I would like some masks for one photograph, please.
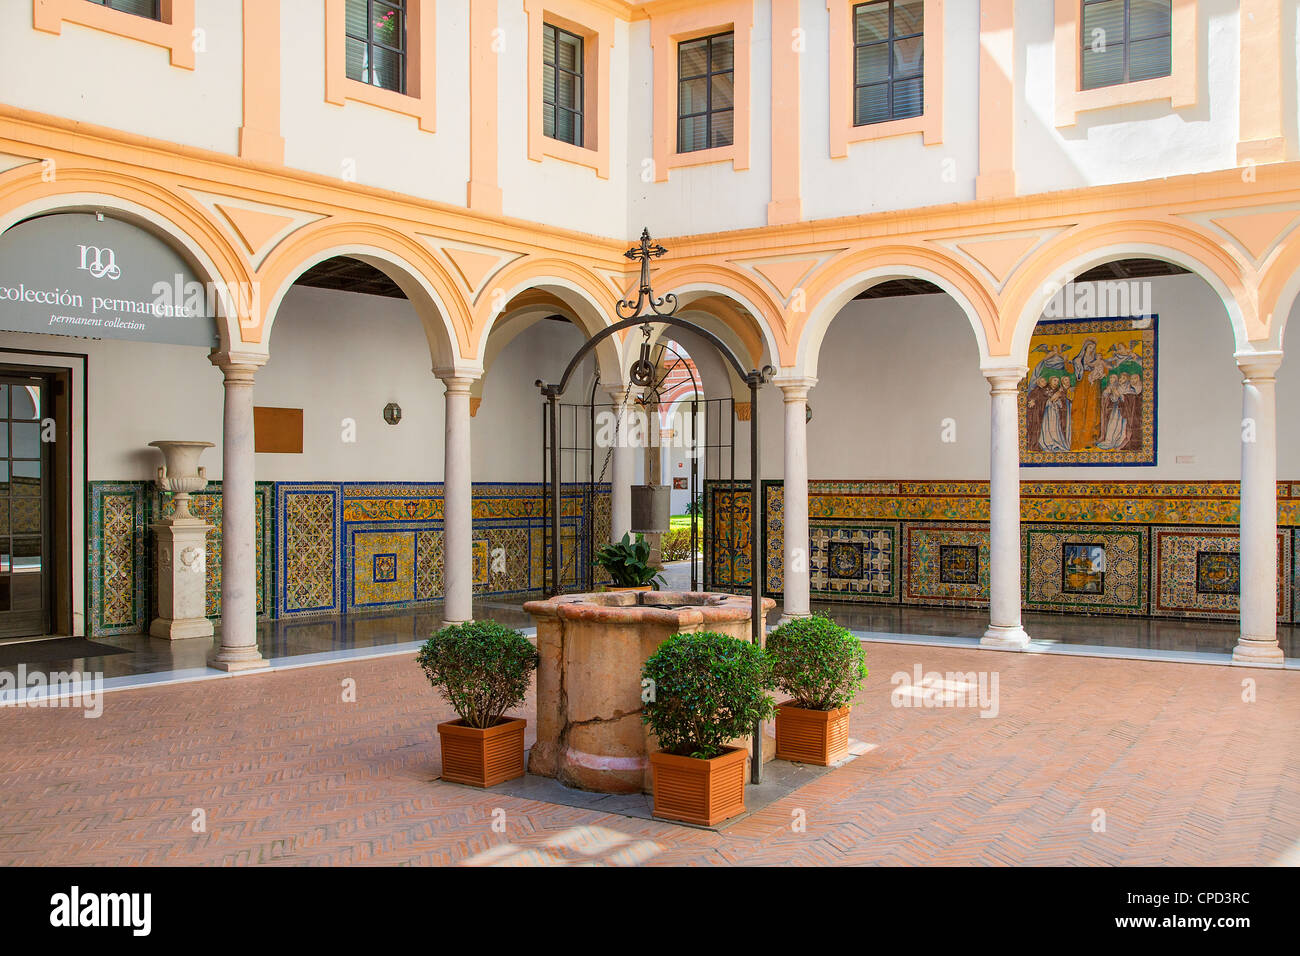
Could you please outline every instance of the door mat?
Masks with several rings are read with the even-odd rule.
[[[22,664],[30,665],[84,658],[101,657],[131,652],[126,649],[103,643],[94,642],[78,637],[66,637],[53,639],[0,644],[0,668]]]

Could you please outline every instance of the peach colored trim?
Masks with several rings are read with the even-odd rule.
[[[923,145],[942,144],[944,0],[924,0],[923,74],[924,102],[922,116],[860,126],[853,125],[853,7],[864,0],[826,0],[829,13],[830,155],[834,158],[847,157],[849,144],[921,132]]]
[[[670,169],[731,161],[736,172],[749,169],[751,112],[750,41],[753,17],[753,0],[710,0],[703,2],[648,7],[653,52],[653,145],[656,182],[667,182]],[[729,30],[734,30],[734,132],[732,145],[684,153],[677,153],[677,47],[680,42]]]
[[[470,61],[469,68],[470,141],[470,176],[467,186],[467,206],[491,214],[500,214],[503,207],[498,174],[498,46],[504,39],[498,32],[498,14],[495,0],[469,4]]]
[[[1288,150],[1282,113],[1285,98],[1282,73],[1281,38],[1284,34],[1281,0],[1240,0],[1241,51],[1240,56],[1240,133],[1237,154],[1239,164],[1280,162],[1286,159]]]
[[[825,293],[831,272],[847,278],[871,264],[905,272],[912,264],[941,275],[984,274],[942,243],[958,245],[1035,231],[1052,236],[1014,268],[996,295],[992,279],[976,278],[967,298],[998,303],[987,334],[990,354],[1008,354],[1019,314],[1057,269],[1091,251],[1138,246],[1172,249],[1239,302],[1238,341],[1261,341],[1278,328],[1277,300],[1293,296],[1293,269],[1300,260],[1300,241],[1290,240],[1258,264],[1249,261],[1230,237],[1192,220],[1263,214],[1294,205],[1300,192],[1300,161],[1261,166],[1248,183],[1236,169],[1122,184],[699,235],[662,238],[672,257],[655,276],[656,288],[708,287],[751,303],[753,327],[774,344],[782,364],[789,364],[809,313],[783,310],[758,275],[740,274],[730,260],[821,257],[821,264],[800,280],[809,308]],[[302,243],[328,226],[334,243],[394,246],[422,243],[423,253],[407,255],[431,286],[444,286],[464,359],[477,354],[490,312],[485,294],[474,309],[421,235],[464,244],[488,243],[521,256],[510,275],[524,277],[553,272],[558,249],[581,270],[584,294],[601,303],[613,295],[599,275],[628,276],[621,254],[627,243],[499,217],[320,176],[0,105],[0,153],[52,158],[60,171],[56,183],[41,182],[42,163],[27,163],[0,174],[0,216],[63,195],[84,206],[92,196],[118,196],[155,211],[193,241],[225,282],[262,281],[277,268],[287,274],[304,263]],[[255,273],[236,234],[191,194],[199,191],[253,204],[266,203],[330,219],[290,235]],[[264,341],[261,323],[235,331],[247,345]]]
[[[81,0],[33,0],[33,28],[44,32],[60,34],[64,22],[79,25],[168,49],[171,66],[194,71],[196,62],[193,40],[195,25],[195,0],[160,0],[161,19],[157,21]]]
[[[266,3],[261,0],[243,0],[243,122],[239,134],[239,152],[241,156],[273,164],[282,164],[284,157],[284,140],[280,131],[280,105],[281,85],[280,62],[281,24],[279,3]]]
[[[979,139],[979,174],[976,181],[976,199],[989,199],[1015,195],[1016,190],[1015,163],[1015,59],[1014,24],[1015,0],[980,0]]]
[[[580,0],[523,0],[528,20],[528,151],[530,160],[541,162],[548,157],[594,169],[601,179],[609,179],[611,122],[610,65],[614,43],[614,16]],[[584,37],[584,116],[583,147],[578,147],[547,136],[543,133],[542,98],[543,53],[542,30],[544,22]]]
[[[1179,221],[1169,216],[1146,218],[1141,214],[1130,213],[1115,220],[1084,225],[1066,231],[1046,242],[1018,267],[1002,291],[998,339],[1009,344],[1017,321],[1027,304],[1049,286],[1063,265],[1093,250],[1139,245],[1167,249],[1181,254],[1196,263],[1230,292],[1241,310],[1246,334],[1250,340],[1267,337],[1268,330],[1257,314],[1253,284],[1236,255],[1219,238],[1187,221]]]
[[[1081,5],[1079,0],[1055,0],[1056,127],[1070,127],[1077,122],[1077,113],[1153,101],[1168,100],[1174,109],[1193,107],[1197,103],[1198,61],[1197,0],[1172,0],[1171,31],[1171,75],[1088,90],[1081,90]]]
[[[446,318],[455,332],[455,342],[446,341],[448,330],[437,313],[438,307],[423,290],[404,282],[402,287],[419,314],[432,350],[436,354],[449,348],[462,358],[469,358],[474,352],[473,318],[463,296],[458,293],[453,279],[438,261],[429,247],[415,236],[385,224],[332,217],[299,230],[277,246],[257,274],[265,290],[263,297],[264,308],[269,308],[276,293],[301,272],[306,262],[328,250],[351,247],[366,247],[376,249],[410,265],[436,294],[449,313]],[[274,316],[264,315],[258,331],[263,342],[273,334]]]
[[[771,110],[772,174],[771,202],[768,207],[768,223],[773,225],[796,222],[802,219],[800,152],[800,62],[807,43],[800,30],[798,0],[774,0],[772,7],[771,71],[772,101]]]
[[[435,39],[436,15],[435,0],[410,0],[407,15],[407,93],[403,94],[351,79],[346,74],[345,0],[325,0],[325,23],[326,43],[325,66],[325,101],[343,107],[349,100],[416,118],[420,130],[436,132],[435,69],[436,44]]]

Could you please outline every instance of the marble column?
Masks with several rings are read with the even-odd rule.
[[[815,378],[774,379],[782,391],[784,402],[784,495],[783,523],[784,531],[783,570],[783,620],[808,616],[810,612],[810,547],[808,495],[807,405],[808,391],[817,383]]]
[[[1023,367],[1002,367],[983,370],[991,389],[990,527],[990,625],[981,640],[981,646],[999,649],[1019,650],[1028,646],[1029,638],[1021,623],[1021,562],[1018,394],[1020,381],[1028,371]]]
[[[472,492],[470,390],[473,378],[449,373],[439,375],[445,387],[445,445],[443,507],[444,541],[444,584],[443,619],[446,624],[464,623],[473,619]]]
[[[1282,359],[1282,352],[1238,353],[1236,360],[1244,378],[1240,497],[1240,636],[1233,653],[1234,663],[1281,666],[1285,659],[1278,642],[1277,623],[1278,556],[1277,551],[1277,466],[1275,404],[1275,375]]]
[[[224,392],[222,486],[222,612],[220,622],[220,644],[209,662],[209,667],[230,672],[260,670],[269,668],[269,662],[261,656],[257,643],[255,448],[254,440],[253,389],[256,369],[266,361],[265,354],[213,351],[208,358],[224,373]]]
[[[610,455],[609,479],[611,487],[611,513],[610,540],[617,543],[631,528],[631,487],[634,481],[635,462],[634,449],[630,433],[632,426],[632,402],[627,388],[607,389],[613,407],[609,409],[609,413],[617,415],[622,408],[621,418],[618,422],[616,443]]]

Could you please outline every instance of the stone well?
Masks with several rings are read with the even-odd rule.
[[[566,595],[526,603],[523,608],[535,617],[540,661],[537,678],[537,738],[530,755],[529,771],[582,789],[613,793],[649,792],[651,783],[648,755],[659,748],[642,720],[641,671],[644,662],[667,637],[679,632],[712,631],[747,640],[751,637],[751,600],[750,596],[695,592],[617,591]],[[763,617],[775,607],[775,601],[762,598]],[[735,744],[748,747],[748,738]]]

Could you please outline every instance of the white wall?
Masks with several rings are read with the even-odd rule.
[[[1017,191],[1023,194],[1085,186],[1147,180],[1235,166],[1239,119],[1239,34],[1237,0],[1198,0],[1198,102],[1194,108],[1171,110],[1168,100],[1080,113],[1076,126],[1058,129],[1055,124],[1054,6],[1045,0],[1019,0],[1015,10],[1018,79],[1016,145]]]
[[[353,176],[358,183],[465,207],[469,172],[469,112],[468,81],[469,59],[468,0],[440,0],[437,4],[436,53],[436,133],[421,130],[416,119],[366,104],[348,101],[342,106],[325,102],[325,28],[321,0],[282,0],[281,78],[282,82],[281,128],[285,141],[285,161],[288,166],[332,177]]]
[[[528,99],[530,60],[524,47],[529,18],[518,1],[501,5],[499,26],[505,33],[511,54],[499,58],[499,172],[505,215],[599,235],[623,237],[633,231],[627,220],[628,160],[628,24],[615,19],[614,46],[610,47],[602,37],[597,57],[609,60],[610,104],[598,104],[598,135],[610,141],[609,179],[601,179],[594,169],[547,157],[538,163],[528,157]],[[586,82],[594,90],[596,79],[591,76]]]
[[[196,0],[196,28],[204,30],[205,50],[197,53],[194,71],[171,67],[167,49],[74,24],[64,23],[60,36],[34,30],[32,0],[4,0],[0,5],[0,103],[206,149],[236,153],[242,116],[242,5],[234,0]],[[313,5],[319,17],[320,3]]]

